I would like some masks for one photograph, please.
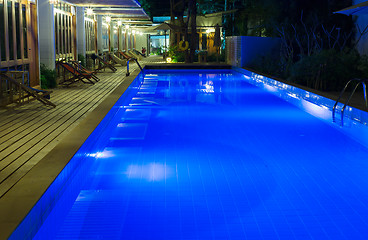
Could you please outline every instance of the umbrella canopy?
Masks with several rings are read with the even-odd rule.
[[[177,26],[172,24],[167,23],[163,23],[159,25],[154,28],[154,30],[166,30],[164,31],[171,30],[180,30],[180,27]]]
[[[368,13],[368,1],[367,1],[360,3],[344,9],[338,11],[333,13],[338,13],[346,15],[367,15]]]
[[[214,37],[214,41],[213,46],[216,47],[220,47],[221,45],[221,43],[220,28],[218,24],[216,24]]]

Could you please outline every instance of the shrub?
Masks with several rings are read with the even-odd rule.
[[[41,64],[40,66],[41,78],[41,88],[46,89],[54,88],[57,86],[56,79],[57,75],[55,70],[52,70],[48,68],[45,64]]]
[[[360,55],[355,51],[337,51],[333,49],[325,50],[310,56],[304,56],[297,62],[291,66],[290,72],[289,81],[319,90],[335,91],[339,91],[343,88],[347,81],[353,78],[358,78],[362,76],[362,71],[357,67],[362,65]]]
[[[225,55],[224,51],[218,55],[216,53],[214,54],[208,55],[207,58],[207,62],[217,62],[217,60],[220,62],[225,62]]]
[[[285,75],[282,71],[282,67],[280,66],[281,64],[278,58],[275,54],[269,53],[271,54],[265,55],[261,55],[256,58],[248,64],[248,67],[263,73],[266,74],[276,77],[282,77]]]
[[[184,62],[185,60],[185,52],[176,50],[179,48],[176,46],[170,46],[168,49],[168,53],[167,51],[168,56],[172,58],[172,62]]]
[[[86,67],[86,57],[84,55],[80,54],[78,54],[78,61],[80,61],[80,64],[85,67]]]

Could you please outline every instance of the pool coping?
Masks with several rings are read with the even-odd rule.
[[[19,181],[0,199],[0,239],[8,239],[49,187],[94,130],[141,71],[137,69],[128,76],[123,79],[125,80],[95,108],[85,119],[54,148]]]

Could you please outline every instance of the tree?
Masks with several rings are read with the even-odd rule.
[[[198,39],[197,37],[196,26],[197,4],[196,0],[170,0],[171,10],[171,24],[175,25],[179,31],[173,29],[170,33],[170,46],[174,46],[177,41],[176,37],[177,33],[184,36],[184,41],[189,41],[189,51],[190,52],[186,51],[186,62],[193,62]],[[187,21],[184,21],[184,13],[187,9],[188,16]],[[189,26],[190,28],[190,40],[189,37]]]

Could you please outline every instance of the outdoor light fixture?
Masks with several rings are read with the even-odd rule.
[[[92,15],[93,13],[93,9],[91,8],[87,8],[87,12],[86,10],[87,15]]]
[[[167,57],[166,60],[167,63],[171,63],[172,62],[172,58],[171,57]]]
[[[57,0],[49,0],[49,3],[52,4],[57,5],[59,1]]]
[[[107,16],[106,18],[106,22],[109,22],[107,23],[111,22],[111,17]]]

